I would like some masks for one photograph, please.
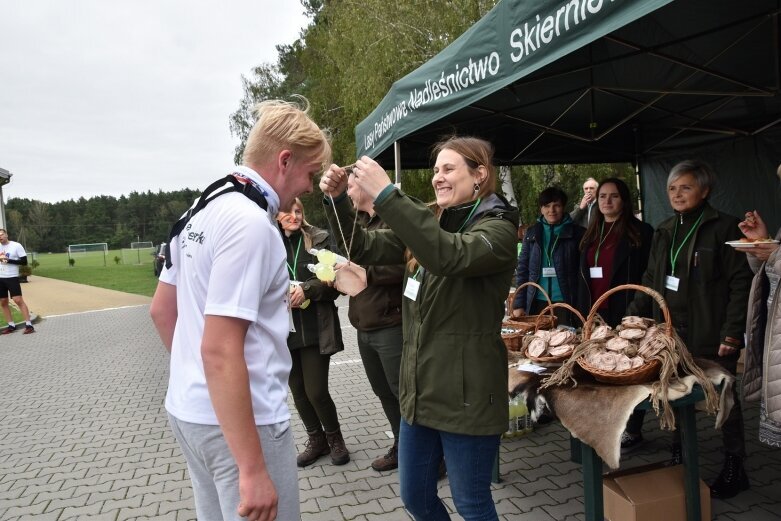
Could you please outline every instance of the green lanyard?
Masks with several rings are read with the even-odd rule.
[[[678,221],[676,220],[675,228],[670,250],[671,271],[671,275],[674,276],[675,272],[675,267],[677,259],[683,247],[694,232],[697,228],[700,223],[704,214],[704,210],[695,222],[690,230],[684,238],[682,242],[673,254],[675,240],[677,233]]]
[[[604,220],[601,226],[600,236],[600,240],[598,243],[595,254],[594,263],[594,267],[598,267],[598,260],[601,246],[610,234],[614,225],[616,221],[613,221],[607,235],[603,235],[604,231]]]
[[[474,214],[481,201],[481,198],[478,198],[472,208],[465,220],[457,231],[456,233],[460,233],[464,228],[466,226],[470,219]]]
[[[471,218],[474,214],[481,201],[481,198],[478,198],[472,208],[470,212],[467,216],[465,220],[457,231],[456,233],[460,233],[468,223]],[[411,278],[417,281],[417,278],[421,271],[421,266],[418,267],[415,273]]]
[[[297,264],[299,252],[301,247],[302,241],[303,236],[299,237],[298,245],[296,251],[292,268],[290,264],[286,262],[289,271],[291,275],[291,280],[298,280],[296,275],[297,271]]]
[[[560,235],[556,235],[555,240],[549,250],[544,250],[548,263],[548,267],[553,266],[553,261],[552,257],[558,242]],[[551,228],[551,234],[553,234],[553,225]]]

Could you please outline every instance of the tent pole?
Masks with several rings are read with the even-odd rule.
[[[400,157],[400,145],[398,141],[394,141],[394,160],[395,184],[397,188],[401,188],[401,182],[400,178],[401,174]]]

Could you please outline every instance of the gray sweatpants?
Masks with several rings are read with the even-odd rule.
[[[238,481],[240,474],[219,426],[195,424],[181,421],[169,414],[169,422],[185,458],[193,487],[197,518],[204,521],[236,521],[244,519],[238,516],[237,509],[240,501]],[[300,521],[300,513],[295,444],[289,420],[278,424],[257,426],[267,470],[275,486],[278,497],[278,508],[277,521]]]

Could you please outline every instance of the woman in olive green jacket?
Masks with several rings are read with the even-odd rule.
[[[489,485],[494,456],[508,420],[507,395],[507,356],[500,334],[505,299],[515,265],[518,212],[494,191],[496,183],[491,144],[477,138],[455,137],[437,145],[433,181],[436,199],[433,209],[396,189],[381,166],[365,155],[354,166],[355,183],[374,201],[374,210],[391,229],[368,232],[357,228],[352,239],[351,257],[360,264],[392,264],[407,260],[402,309],[404,337],[400,379],[401,421],[399,451],[401,496],[408,511],[418,520],[446,520],[450,517],[437,495],[436,485],[439,463],[444,455],[456,508],[463,519],[497,519]],[[344,233],[350,234],[354,217],[344,194],[346,183],[345,171],[334,165],[323,176],[320,186],[325,195],[334,197],[335,208],[325,209],[334,230],[337,217]]]

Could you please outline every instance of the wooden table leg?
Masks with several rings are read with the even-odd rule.
[[[678,408],[678,420],[681,433],[682,452],[684,467],[684,482],[687,518],[688,521],[701,521],[701,509],[699,485],[699,470],[697,436],[697,431],[694,405],[691,404]]]
[[[583,483],[584,489],[585,517],[586,521],[604,521],[604,512],[602,482],[602,460],[596,453],[593,448],[584,443],[580,442],[582,450],[582,465],[584,478]]]

